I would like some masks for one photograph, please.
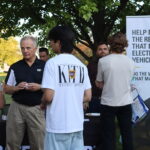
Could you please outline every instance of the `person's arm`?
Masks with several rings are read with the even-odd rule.
[[[83,107],[85,111],[89,108],[89,102],[91,101],[92,93],[91,89],[88,89],[84,91],[84,96],[83,103]]]
[[[44,91],[41,102],[41,106],[40,104],[41,108],[41,109],[45,109],[46,107],[46,105],[50,104],[53,98],[54,94],[54,90],[50,89],[45,89],[42,91]]]
[[[14,68],[11,66],[7,74],[5,81],[4,88],[4,92],[8,94],[12,94],[20,90],[22,90],[26,88],[27,82],[21,82],[18,84],[16,83],[16,79],[14,71]]]
[[[4,84],[4,89],[5,93],[10,94],[12,94],[20,90],[22,90],[26,88],[26,84],[28,84],[26,82],[23,82],[19,83],[19,84],[15,86],[16,85],[10,85]]]
[[[84,97],[83,101],[84,103],[87,102],[91,101],[92,94],[91,89],[88,89],[84,91]]]
[[[102,66],[100,61],[99,59],[98,66],[97,70],[99,71],[97,71],[96,82],[95,80],[96,87],[101,88],[103,88],[104,84],[104,83],[103,79],[104,81],[103,77],[103,73],[102,69],[103,71]]]
[[[89,77],[87,68],[85,68],[85,75],[86,73],[85,80],[85,88],[84,92],[83,105],[84,110],[87,110],[89,106],[89,102],[91,101],[92,94],[91,85]]]
[[[42,82],[41,86],[43,91],[43,95],[41,105],[41,109],[44,109],[46,106],[47,105],[51,103],[54,95],[55,89],[55,84],[56,86],[55,79],[55,75],[54,75],[55,73],[54,64],[52,60],[50,60],[46,63],[43,74]]]

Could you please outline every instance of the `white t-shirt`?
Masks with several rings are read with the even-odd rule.
[[[98,67],[97,81],[104,81],[104,85],[101,98],[101,104],[111,106],[124,106],[132,103],[133,102],[131,94],[131,89],[130,84],[134,71],[134,62],[126,56],[122,54],[111,54],[109,55],[104,57],[99,60]]]
[[[52,89],[55,91],[53,99],[51,104],[47,106],[46,115],[46,129],[48,132],[57,133],[69,133],[73,132],[82,131],[83,129],[83,120],[84,122],[83,113],[83,103],[84,91],[91,88],[91,86],[86,66],[79,61],[76,57],[70,54],[59,54],[59,55],[47,61],[44,71],[43,79],[42,84],[42,88],[47,88]]]

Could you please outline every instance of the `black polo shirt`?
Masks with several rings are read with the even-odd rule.
[[[30,67],[27,63],[26,63],[24,59],[17,62],[12,65],[11,66],[7,75],[5,82],[8,85],[18,85],[20,82],[35,83],[41,84],[45,62],[37,59],[37,57],[35,61]],[[13,100],[21,104],[27,105],[28,106],[32,106],[39,105],[41,102],[42,95],[42,91],[40,90],[36,91],[20,90],[20,91],[13,93],[12,96]]]

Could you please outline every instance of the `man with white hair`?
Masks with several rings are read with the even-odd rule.
[[[44,111],[40,109],[41,98],[42,96],[41,86],[41,82],[43,74],[44,65],[45,65],[44,61],[38,60],[35,53],[36,53],[37,47],[37,41],[34,37],[30,36],[26,36],[21,39],[20,44],[21,50],[23,57],[23,59],[13,64],[10,68],[5,81],[5,92],[8,94],[12,94],[13,101],[10,106],[8,114],[8,117],[6,129],[6,150],[19,150],[24,136],[25,129],[27,129],[28,133],[29,142],[32,150],[43,150],[43,143],[45,126],[45,122]]]

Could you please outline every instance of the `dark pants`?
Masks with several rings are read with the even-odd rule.
[[[92,98],[89,104],[89,109],[86,111],[89,113],[100,113],[100,99],[96,97],[92,97]]]
[[[122,142],[123,150],[133,150],[133,146],[132,131],[132,121],[131,123],[132,112],[131,105],[122,106],[118,107],[112,107],[104,105],[101,105],[101,114],[102,132],[102,150],[115,150],[116,148],[116,129],[115,118],[117,117],[119,127],[122,139]]]

